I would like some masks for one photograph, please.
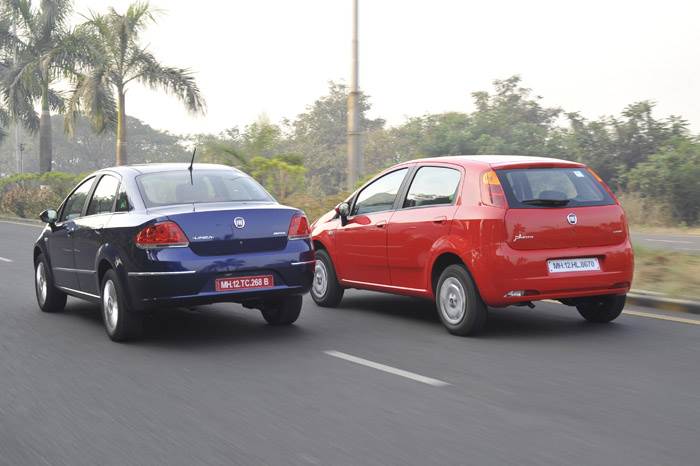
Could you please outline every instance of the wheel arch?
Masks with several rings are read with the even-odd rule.
[[[438,255],[434,260],[430,270],[430,291],[435,295],[438,282],[441,274],[446,268],[452,265],[460,265],[465,267],[469,274],[469,270],[465,263],[460,256],[453,252],[446,251]]]
[[[96,271],[97,289],[101,289],[102,280],[107,270],[114,270],[122,284],[127,284],[127,273],[125,269],[123,261],[120,257],[118,252],[115,247],[108,243],[105,243],[98,251],[96,255],[94,270]]]
[[[481,294],[479,283],[473,271],[473,264],[466,260],[465,260],[463,256],[453,249],[448,249],[436,253],[429,269],[428,282],[429,289],[433,297],[435,296],[435,292],[440,276],[445,269],[451,265],[459,265],[463,266],[475,285],[478,293]]]
[[[33,249],[33,262],[36,262],[36,260],[40,254],[44,254],[45,258],[47,256],[43,250],[39,245],[35,245]],[[49,260],[48,257],[47,260]]]
[[[325,250],[327,253],[328,251],[328,247],[319,239],[317,238],[312,240],[313,244],[315,250]]]

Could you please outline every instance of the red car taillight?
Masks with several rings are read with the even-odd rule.
[[[288,239],[299,239],[308,238],[310,235],[308,220],[306,216],[302,214],[297,214],[292,217],[289,227],[288,234]]]
[[[481,200],[483,204],[500,208],[507,208],[507,204],[504,191],[497,175],[492,169],[483,173],[481,183]]]
[[[170,221],[166,221],[147,226],[138,233],[135,241],[137,246],[144,249],[168,247],[187,247],[189,243],[188,239],[182,230],[175,222]]]

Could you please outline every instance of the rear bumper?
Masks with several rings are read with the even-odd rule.
[[[601,247],[556,249],[530,251],[514,250],[504,243],[498,246],[485,273],[475,277],[483,300],[490,306],[501,307],[524,302],[547,299],[562,299],[612,294],[626,294],[630,289],[633,277],[633,251],[629,240],[617,245]],[[602,270],[593,272],[571,272],[552,274],[548,272],[547,263],[548,259],[584,258],[597,257]],[[525,296],[506,296],[510,291],[524,291],[529,293]]]
[[[148,266],[135,271],[131,270],[127,272],[128,291],[132,306],[136,309],[145,309],[164,306],[189,306],[225,302],[248,303],[262,300],[307,293],[311,287],[314,274],[315,262],[314,252],[306,241],[296,242],[294,249],[227,256],[197,256],[186,248],[159,251]],[[216,279],[222,278],[271,274],[274,278],[274,287],[262,289],[253,289],[218,292],[215,285]]]

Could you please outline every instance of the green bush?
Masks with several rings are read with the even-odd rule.
[[[15,216],[25,218],[38,218],[40,212],[48,208],[55,208],[61,202],[62,198],[58,196],[50,189],[32,186],[24,187],[18,185],[14,185],[4,191],[0,199],[0,211]]]
[[[647,162],[640,163],[627,174],[628,188],[639,193],[644,200],[668,206],[677,223],[682,223],[686,225],[694,225],[700,221],[700,169],[700,144],[686,141],[681,141],[676,144],[667,147],[659,153],[651,156]]]
[[[66,196],[84,176],[74,174],[58,172],[50,172],[43,174],[30,173],[16,175],[0,179],[0,211],[7,214],[28,218],[36,218],[41,211],[50,208],[57,208]]]

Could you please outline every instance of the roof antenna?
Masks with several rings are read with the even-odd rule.
[[[190,177],[191,185],[193,185],[193,165],[195,157],[196,151],[196,145],[193,151],[190,165],[188,168],[189,174],[190,172]]]

